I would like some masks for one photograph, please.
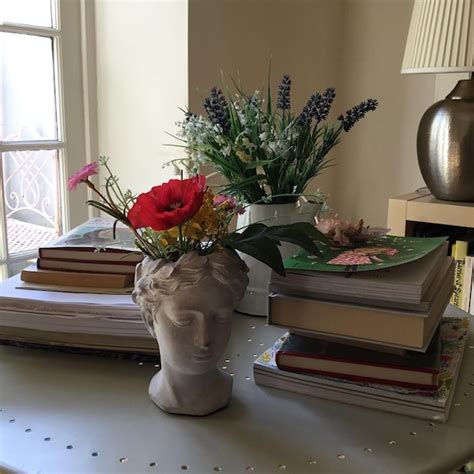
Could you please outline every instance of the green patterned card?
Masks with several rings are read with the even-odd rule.
[[[304,251],[296,254],[284,261],[285,270],[301,270],[335,272],[354,272],[379,270],[404,264],[420,259],[442,245],[448,237],[418,238],[412,237],[382,236],[352,247],[334,248],[325,243],[317,243],[322,253],[319,257],[311,255]]]

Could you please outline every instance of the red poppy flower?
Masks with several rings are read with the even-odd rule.
[[[193,217],[202,206],[204,194],[206,189],[205,180],[205,176],[198,176],[193,178],[181,180],[173,179],[159,186],[155,186],[147,193],[140,194],[128,214],[128,218],[135,229],[149,227],[157,231],[163,231],[184,223]]]

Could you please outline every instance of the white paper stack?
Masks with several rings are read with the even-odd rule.
[[[77,347],[151,353],[157,353],[156,341],[152,338],[142,320],[138,306],[134,303],[130,295],[78,293],[59,291],[41,291],[28,289],[23,286],[18,275],[0,283],[0,340],[6,342],[22,342],[34,344],[46,344]]]

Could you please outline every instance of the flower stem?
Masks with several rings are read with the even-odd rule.
[[[92,182],[87,179],[83,181],[91,190],[92,190],[108,205],[112,207],[110,202],[107,199],[95,186]]]
[[[179,240],[180,244],[179,247],[183,254],[184,252],[185,254],[186,250],[184,246],[184,241],[183,236],[182,225],[180,225],[178,226],[179,236]]]

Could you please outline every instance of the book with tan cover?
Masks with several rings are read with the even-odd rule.
[[[69,272],[57,270],[48,270],[38,269],[34,264],[21,271],[21,281],[36,284],[78,287],[100,288],[105,289],[118,289],[131,287],[133,285],[134,275],[110,274],[101,274],[87,273]]]
[[[328,301],[289,296],[280,294],[271,294],[269,298],[269,309],[268,322],[272,325],[288,328],[296,331],[330,335],[339,337],[393,345],[407,349],[418,350],[425,350],[449,301],[452,292],[454,267],[453,259],[446,257],[441,279],[438,285],[433,288],[434,298],[429,311],[424,313],[382,308],[374,306],[353,305]]]

